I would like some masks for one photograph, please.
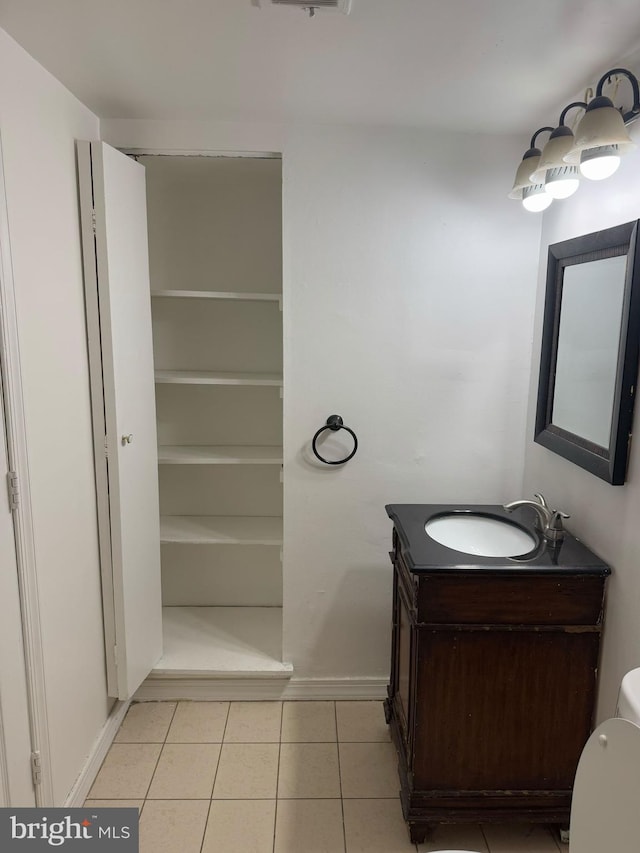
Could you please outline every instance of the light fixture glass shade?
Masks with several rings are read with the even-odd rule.
[[[553,200],[551,196],[546,192],[543,184],[526,186],[522,191],[522,204],[527,211],[534,212],[540,212],[549,207]]]
[[[556,128],[542,150],[536,170],[530,175],[532,182],[543,182],[546,176],[547,171],[565,165],[569,162],[577,164],[580,157],[579,152],[572,153],[575,145],[574,135],[568,127],[563,125]]]
[[[577,127],[575,133],[575,140],[573,148],[565,158],[565,162],[575,162],[575,157],[585,151],[614,145],[618,146],[618,153],[623,154],[636,147],[626,129],[622,115],[613,105],[612,101],[608,97],[598,96],[590,102],[584,115]]]
[[[577,166],[566,162],[565,158],[572,152],[574,145],[574,135],[566,125],[560,125],[553,132],[542,150],[536,171],[531,174],[530,178],[532,183],[536,184],[541,183],[545,185],[545,191],[553,198],[567,198],[577,190],[579,185],[579,175]],[[577,163],[580,155],[576,153],[574,156]]]
[[[533,186],[529,176],[537,169],[541,152],[535,148],[530,148],[525,154],[517,170],[516,175],[512,189],[507,196],[512,199],[523,199],[523,188]]]
[[[584,150],[581,155],[580,168],[581,173],[587,178],[591,180],[602,180],[608,178],[618,169],[620,162],[619,147],[616,145],[610,145]]]

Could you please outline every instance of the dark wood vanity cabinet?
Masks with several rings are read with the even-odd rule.
[[[393,632],[391,674],[385,710],[398,754],[402,807],[413,841],[422,841],[430,824],[443,822],[519,820],[568,824],[573,782],[578,760],[592,727],[606,568],[602,572],[513,570],[409,571],[401,541],[394,529]]]

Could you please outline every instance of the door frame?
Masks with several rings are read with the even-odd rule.
[[[0,344],[5,423],[9,469],[17,473],[19,485],[19,501],[13,515],[28,703],[32,754],[40,757],[40,784],[35,786],[36,806],[53,806],[53,787],[46,694],[45,672],[30,484],[26,426],[19,349],[19,341],[7,202],[1,134],[0,135]]]

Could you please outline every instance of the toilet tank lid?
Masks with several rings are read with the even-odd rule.
[[[621,684],[618,701],[617,716],[628,720],[640,726],[640,668],[637,668],[627,673],[623,678]]]

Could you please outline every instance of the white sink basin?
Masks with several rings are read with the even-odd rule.
[[[447,547],[461,552],[478,556],[497,557],[514,557],[526,554],[533,550],[537,544],[536,539],[524,529],[512,522],[479,513],[452,513],[438,516],[426,522],[425,531],[435,541]]]

